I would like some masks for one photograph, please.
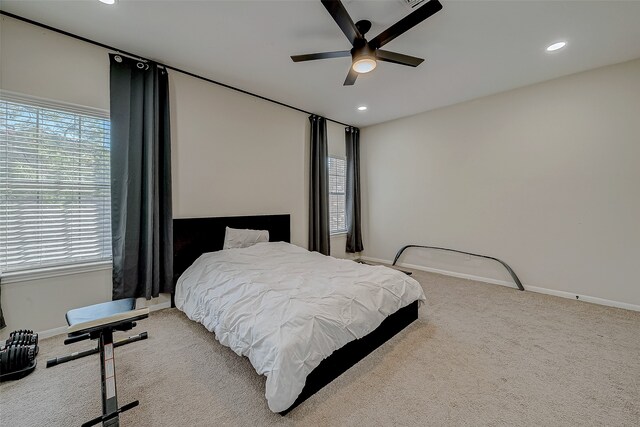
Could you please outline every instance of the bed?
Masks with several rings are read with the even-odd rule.
[[[202,324],[222,343],[240,355],[248,357],[257,372],[267,377],[265,396],[271,411],[285,414],[416,319],[418,306],[424,299],[423,291],[416,281],[400,272],[381,266],[370,266],[324,256],[289,244],[289,215],[186,219],[174,220],[174,264],[176,287],[173,303],[190,318]],[[233,227],[269,230],[269,242],[258,243],[248,248],[221,250],[226,226]]]

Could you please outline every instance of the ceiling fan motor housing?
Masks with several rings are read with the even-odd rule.
[[[358,44],[351,49],[351,54],[354,61],[358,59],[362,59],[363,57],[367,57],[375,60],[376,58],[375,49],[370,47],[368,43],[363,39],[364,44],[360,45]]]

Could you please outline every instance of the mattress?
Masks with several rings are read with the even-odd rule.
[[[378,327],[387,316],[415,301],[424,302],[425,298],[422,288],[415,280],[401,272],[382,266],[372,266],[326,256],[283,242],[265,242],[246,248],[225,250],[203,254],[181,276],[176,284],[175,303],[189,318],[204,325],[221,343],[240,355],[248,357],[257,373],[267,377],[265,394],[270,410],[280,412],[289,408],[303,389],[307,376],[321,361],[346,344],[368,334]]]

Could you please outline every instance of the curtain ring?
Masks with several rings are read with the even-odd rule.
[[[145,66],[146,65],[141,62],[138,62],[137,64],[137,68],[140,69],[144,69]]]
[[[148,70],[149,69],[149,65],[147,62],[145,70]]]
[[[115,55],[114,58],[115,61],[119,63],[123,62],[122,61],[122,57],[119,55]]]

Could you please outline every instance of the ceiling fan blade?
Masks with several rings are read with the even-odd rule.
[[[382,50],[377,50],[376,55],[377,59],[382,61],[389,62],[397,64],[410,66],[412,67],[416,67],[422,63],[424,59],[411,56],[388,51]]]
[[[402,19],[381,33],[369,42],[369,45],[374,48],[380,48],[397,37],[415,26],[424,20],[436,13],[442,9],[442,4],[437,0],[431,0]]]
[[[351,53],[348,49],[343,51],[337,51],[317,53],[310,54],[296,55],[291,56],[291,59],[295,62],[308,61],[313,60],[334,58],[341,57],[350,57]]]
[[[363,37],[357,28],[346,10],[340,0],[322,0],[322,3],[338,25],[346,36],[352,45],[354,45],[357,39],[362,39]]]
[[[350,67],[349,72],[344,82],[343,86],[347,86],[354,85],[355,82],[359,74]]]

